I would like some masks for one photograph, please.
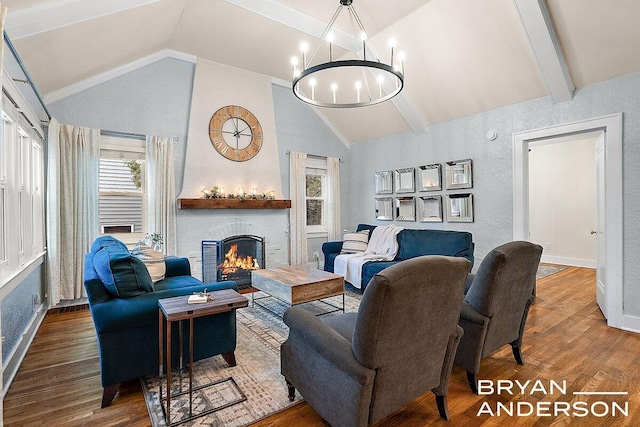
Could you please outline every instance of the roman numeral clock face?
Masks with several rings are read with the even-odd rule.
[[[239,106],[230,105],[221,108],[212,115],[209,125],[209,131],[210,139],[214,147],[221,155],[230,160],[240,162],[249,160],[256,156],[261,149],[263,140],[262,129],[257,119],[251,112],[244,108]]]

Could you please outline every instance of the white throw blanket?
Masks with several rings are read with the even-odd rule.
[[[374,229],[365,252],[360,252],[352,254],[343,254],[336,256],[334,264],[334,273],[344,276],[346,281],[352,284],[354,287],[361,288],[362,272],[363,263],[375,261],[390,261],[394,259],[399,248],[397,240],[397,234],[404,228],[392,225],[386,226],[379,226]]]

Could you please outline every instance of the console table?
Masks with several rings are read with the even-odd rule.
[[[195,318],[217,314],[248,306],[248,299],[231,289],[210,292],[215,299],[204,303],[188,304],[188,296],[180,296],[158,300],[159,312],[159,374],[161,378],[164,370],[163,343],[163,327],[165,323],[167,332],[166,343],[166,357],[167,361],[166,376],[166,411],[163,403],[162,390],[162,381],[160,381],[159,399],[164,413],[167,425],[172,426],[184,423],[199,417],[219,410],[241,402],[248,399],[235,383],[232,377],[219,380],[197,387],[196,391],[230,380],[238,390],[242,397],[217,408],[212,408],[195,415],[192,411],[193,383],[193,330]],[[176,393],[175,397],[189,393],[189,417],[172,423],[170,415],[171,407],[171,357],[172,341],[171,326],[173,322],[181,322],[189,319],[189,385],[188,392],[183,391]],[[182,367],[183,349],[182,324],[179,324],[180,369]]]

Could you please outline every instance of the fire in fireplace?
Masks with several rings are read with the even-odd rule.
[[[251,280],[251,271],[260,268],[264,268],[264,238],[250,235],[239,235],[220,240],[202,242],[203,282],[208,283],[219,281],[232,280],[236,282],[240,288],[246,288],[250,286]]]

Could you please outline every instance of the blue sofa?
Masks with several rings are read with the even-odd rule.
[[[388,267],[401,261],[420,256],[429,255],[439,255],[459,257],[463,257],[469,260],[473,267],[474,257],[474,246],[471,233],[455,231],[426,229],[403,229],[397,236],[399,247],[398,252],[393,261],[376,261],[363,264],[362,269],[362,278],[361,287],[363,291],[374,275]],[[336,256],[340,254],[343,241],[331,241],[323,244],[322,249],[324,256],[324,271],[334,272],[334,263]],[[370,229],[370,235],[376,227],[375,225],[359,224],[356,231]]]
[[[207,290],[238,289],[233,281],[205,284],[190,275],[189,259],[172,257],[166,259],[166,277],[153,284],[143,263],[131,255],[124,244],[110,236],[97,238],[90,251],[85,257],[84,281],[92,317],[97,334],[99,350],[101,378],[103,389],[102,408],[109,406],[122,382],[151,374],[157,374],[159,369],[159,358],[158,299],[186,295]],[[236,330],[236,318],[235,311],[194,319],[194,361],[221,354],[230,366],[235,366]],[[172,361],[179,362],[179,341],[173,340]],[[183,344],[184,360],[189,360],[188,339]],[[189,328],[188,321],[183,328],[183,335],[188,338]],[[172,335],[178,337],[178,327],[176,321]]]

